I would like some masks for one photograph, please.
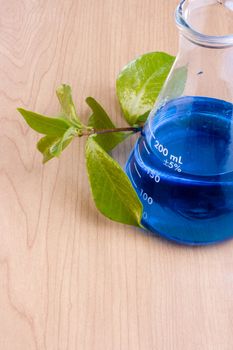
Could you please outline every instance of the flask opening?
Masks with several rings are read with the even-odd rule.
[[[196,44],[209,48],[223,48],[233,46],[233,0],[181,0],[181,1],[176,10],[176,22],[181,32],[187,39]]]

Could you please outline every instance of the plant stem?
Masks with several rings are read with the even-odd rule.
[[[142,127],[122,127],[122,128],[104,129],[95,129],[95,128],[88,130],[84,130],[82,131],[80,136],[89,136],[95,134],[103,134],[119,132],[131,132],[136,133],[141,131],[142,129]]]

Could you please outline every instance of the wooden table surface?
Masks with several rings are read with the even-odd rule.
[[[161,239],[144,234],[137,229],[111,222],[97,212],[92,201],[86,174],[84,158],[84,140],[78,140],[59,158],[42,167],[41,156],[34,146],[39,136],[29,129],[16,111],[16,107],[20,106],[55,116],[59,110],[55,94],[56,87],[62,82],[71,83],[80,114],[87,118],[89,111],[84,99],[89,95],[96,97],[104,105],[118,125],[124,125],[115,96],[115,79],[119,71],[125,64],[138,55],[150,51],[163,50],[175,55],[178,48],[178,34],[172,17],[177,0],[20,0],[0,1],[0,115],[1,119],[0,162],[0,350],[7,350],[172,350],[233,350],[233,241],[211,247],[193,248],[178,246]]]

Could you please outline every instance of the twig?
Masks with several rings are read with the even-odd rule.
[[[122,128],[104,129],[95,129],[95,128],[88,130],[83,130],[81,131],[79,136],[88,136],[96,134],[105,134],[119,132],[131,132],[136,133],[141,131],[142,129],[142,127],[122,127]]]

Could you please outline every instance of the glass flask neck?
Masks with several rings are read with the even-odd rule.
[[[233,46],[233,0],[181,0],[179,6],[177,7],[175,16],[177,25],[180,31],[181,35],[194,44],[204,47],[219,49]]]

